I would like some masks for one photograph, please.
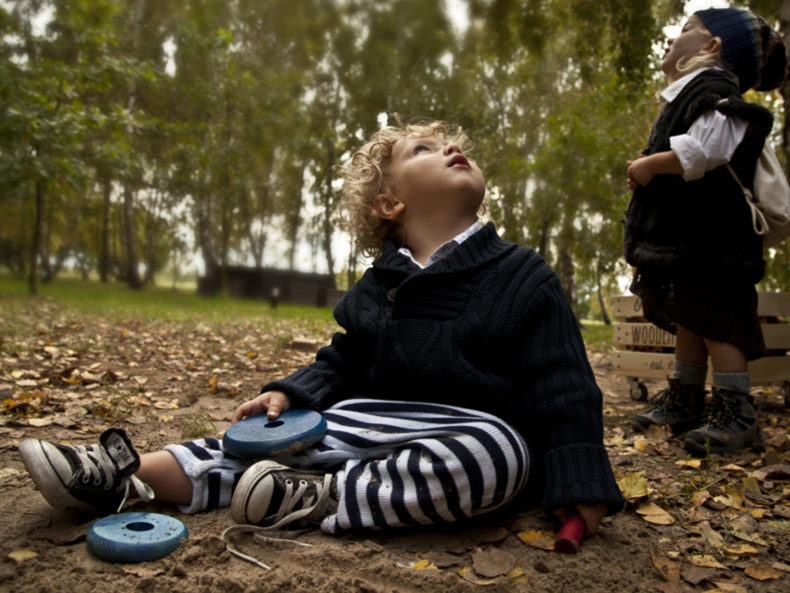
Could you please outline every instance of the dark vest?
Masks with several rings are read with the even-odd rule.
[[[633,266],[653,265],[680,268],[696,273],[735,274],[755,282],[763,276],[762,239],[752,230],[750,214],[741,189],[724,165],[706,173],[701,179],[686,182],[681,175],[657,175],[649,184],[634,191],[626,212],[624,243],[626,259]],[[654,123],[644,155],[670,150],[670,137],[686,133],[696,119],[708,109],[717,109],[729,116],[737,116],[749,122],[746,135],[731,159],[731,164],[745,185],[751,186],[757,158],[774,121],[771,113],[763,107],[743,101],[739,94],[737,79],[728,72],[716,68],[701,73],[685,87],[674,101],[666,105]]]

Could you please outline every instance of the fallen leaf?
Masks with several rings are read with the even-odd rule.
[[[636,507],[636,512],[646,521],[652,524],[665,525],[669,525],[675,522],[674,518],[666,511],[654,503],[650,502],[645,502]]]
[[[681,575],[683,580],[694,586],[696,586],[703,582],[708,580],[716,574],[716,570],[710,568],[693,566],[693,565],[683,570]]]
[[[748,593],[748,589],[743,586],[736,583],[727,582],[719,581],[714,581],[715,586],[716,584],[717,589],[725,593]]]
[[[27,549],[23,549],[10,552],[7,557],[18,565],[24,562],[38,557],[37,553],[31,550]]]
[[[737,545],[726,545],[721,547],[721,551],[726,554],[735,556],[750,555],[754,555],[759,553],[760,551],[752,546],[745,544],[741,544]]]
[[[744,571],[748,576],[756,580],[763,581],[777,579],[785,575],[782,571],[767,565],[758,564],[760,565],[756,565],[748,566]]]
[[[53,423],[53,418],[49,417],[43,418],[32,418],[28,419],[28,425],[35,427],[40,427],[47,426]]]
[[[721,467],[722,472],[723,471],[740,472],[746,472],[747,470],[741,466],[738,465],[733,463],[731,463]]]
[[[737,530],[732,530],[731,534],[741,540],[760,545],[766,546],[769,544],[764,540],[756,533],[750,533]]]
[[[672,582],[678,582],[680,579],[680,569],[678,563],[672,561],[664,555],[652,548],[650,551],[652,564],[664,580]]]
[[[700,555],[690,555],[687,560],[692,564],[699,567],[715,568],[726,569],[727,567],[718,562],[715,557],[707,554]]]
[[[475,573],[484,577],[496,577],[505,575],[513,569],[515,564],[515,559],[511,553],[495,548],[488,548],[486,549],[477,549],[472,555],[472,562]]]
[[[528,585],[529,581],[527,576],[521,568],[515,567],[507,574],[507,578],[511,581],[520,584]]]
[[[644,472],[629,472],[618,481],[618,485],[624,498],[633,503],[633,502],[648,495],[648,483]]]
[[[527,545],[538,548],[548,550],[553,550],[555,537],[553,533],[539,530],[531,530],[518,533],[517,536]]]
[[[700,490],[695,492],[692,496],[692,503],[699,507],[703,505],[711,496],[709,491],[705,490]]]
[[[487,586],[488,585],[493,585],[497,583],[497,579],[482,579],[478,578],[471,566],[467,566],[459,569],[459,573],[462,578],[467,581],[474,584],[479,585]]]
[[[682,460],[676,460],[675,464],[680,467],[684,467],[694,469],[699,469],[702,464],[703,459],[684,459]]]
[[[410,568],[417,570],[424,570],[426,569],[439,570],[437,566],[432,563],[428,560],[424,559],[420,559],[410,564]]]

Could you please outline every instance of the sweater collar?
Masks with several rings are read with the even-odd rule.
[[[373,262],[373,268],[377,270],[404,273],[409,274],[418,271],[425,273],[438,273],[473,268],[487,263],[518,247],[513,243],[507,242],[500,238],[493,223],[489,222],[482,229],[471,236],[445,257],[426,268],[422,270],[399,252],[399,245],[393,241],[387,241],[380,257]]]

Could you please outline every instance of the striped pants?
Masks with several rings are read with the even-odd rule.
[[[329,428],[320,442],[304,451],[276,459],[291,467],[319,469],[334,473],[337,478],[338,510],[322,521],[322,529],[330,534],[348,529],[379,528],[449,523],[495,510],[510,501],[525,485],[529,468],[529,454],[523,438],[511,427],[499,418],[482,412],[439,404],[363,399],[355,399],[342,402],[323,412]],[[180,509],[184,512],[192,513],[229,505],[235,485],[251,462],[224,455],[221,440],[201,439],[180,445],[169,445],[165,448],[174,455],[193,484],[193,501]]]

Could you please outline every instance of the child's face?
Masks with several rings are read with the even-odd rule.
[[[441,210],[443,214],[456,214],[460,217],[469,218],[477,213],[485,194],[485,181],[482,173],[475,162],[464,155],[459,147],[440,136],[419,136],[409,135],[398,140],[394,143],[387,171],[389,189],[396,198],[405,205],[404,213],[410,217],[428,215]]]
[[[668,45],[662,63],[662,70],[672,82],[681,76],[677,69],[678,61],[689,59],[702,53],[711,41],[712,37],[704,27],[701,20],[696,15],[692,15],[685,23],[678,37],[667,40]]]

